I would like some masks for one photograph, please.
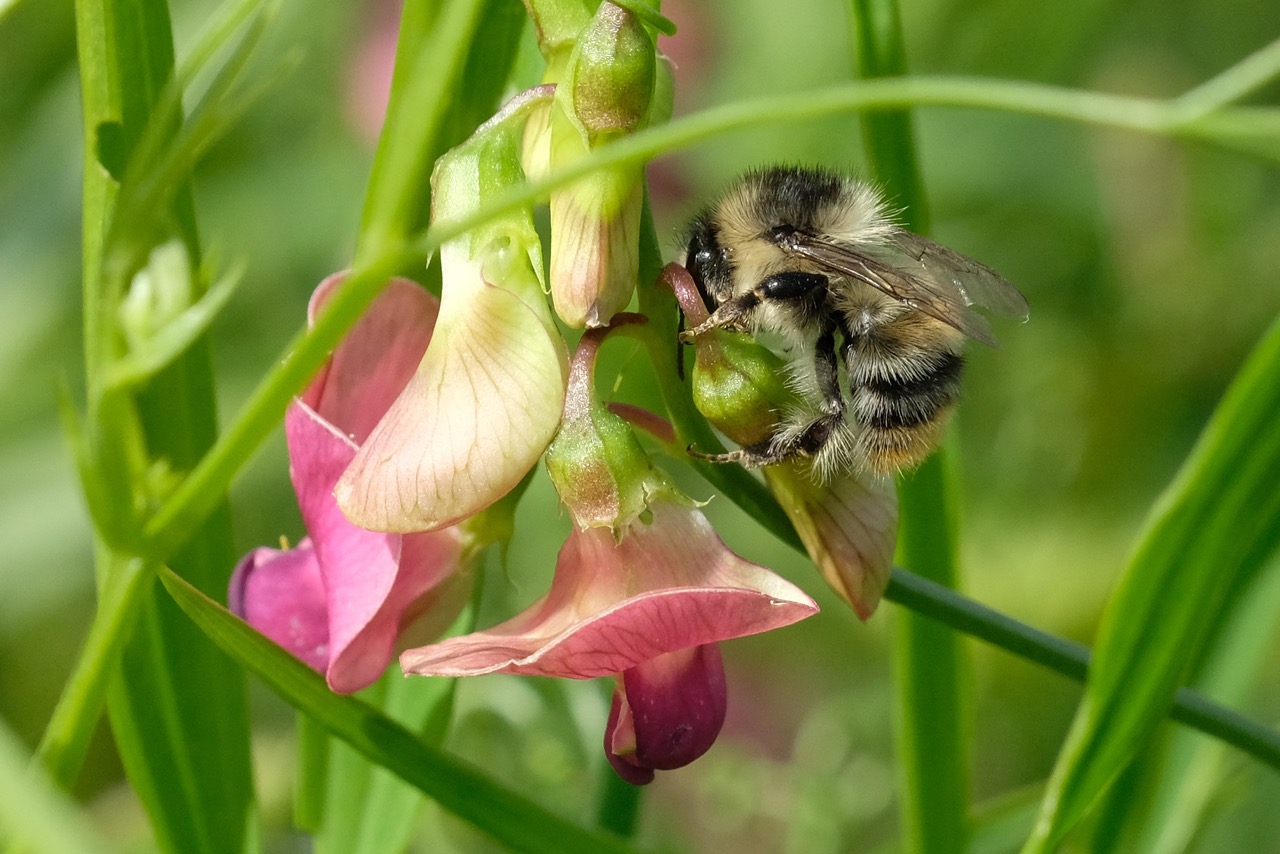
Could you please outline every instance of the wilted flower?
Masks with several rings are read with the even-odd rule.
[[[495,218],[444,245],[440,254],[443,285],[439,322],[429,347],[407,386],[363,445],[336,488],[337,501],[349,519],[370,530],[403,532],[429,530],[452,524],[485,508],[512,490],[543,453],[559,425],[567,370],[564,346],[545,300],[541,277],[541,247],[527,210]],[[433,223],[464,217],[498,192],[522,180],[518,159],[518,121],[526,109],[548,95],[544,88],[519,96],[470,138],[439,161],[433,177]]]
[[[231,581],[231,610],[325,675],[333,691],[353,692],[378,679],[394,652],[395,639],[405,624],[423,613],[452,586],[464,542],[457,528],[407,535],[376,533],[356,527],[340,513],[331,491],[367,436],[409,379],[426,348],[437,313],[436,299],[410,280],[395,279],[348,334],[306,390],[289,406],[285,421],[292,479],[309,537],[290,550],[256,549],[241,561]],[[319,285],[308,308],[310,318],[341,283],[341,276],[332,276]]]
[[[519,615],[495,627],[402,653],[401,663],[406,673],[453,676],[505,673],[581,678],[619,675],[620,684],[606,738],[606,751],[622,776],[634,783],[648,782],[654,769],[681,767],[701,755],[714,740],[724,716],[725,688],[716,642],[782,627],[815,613],[818,607],[798,588],[764,568],[738,557],[724,545],[701,512],[650,465],[624,423],[599,403],[592,388],[592,368],[600,334],[588,332],[574,359],[562,432],[548,456],[552,477],[576,524],[560,553],[550,592]]]
[[[787,461],[764,468],[764,476],[824,578],[864,621],[874,612],[889,581],[898,522],[897,499],[892,481],[886,478],[847,476],[819,484],[810,476],[802,461]],[[693,378],[695,402],[704,416],[734,442],[747,447],[768,439],[794,395],[782,379],[788,374],[782,360],[747,335],[718,329],[697,337]],[[707,319],[706,309],[688,272],[674,263],[663,270],[663,277],[672,287],[691,327]]]

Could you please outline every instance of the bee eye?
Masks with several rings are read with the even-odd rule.
[[[770,229],[767,233],[768,239],[775,244],[781,246],[794,246],[796,242],[797,237],[800,233],[799,229],[792,225],[783,223]]]

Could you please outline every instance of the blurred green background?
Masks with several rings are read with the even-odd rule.
[[[996,322],[1003,349],[973,348],[965,402],[955,426],[965,592],[1028,623],[1086,642],[1146,511],[1177,468],[1242,359],[1280,308],[1280,174],[1275,164],[1204,146],[1011,115],[932,109],[917,114],[917,137],[936,238],[995,267],[1025,292],[1032,306],[1031,323]],[[0,714],[29,744],[37,740],[80,643],[94,603],[88,525],[56,418],[57,387],[79,384],[79,106],[71,3],[0,2]],[[891,851],[896,832],[890,637],[895,605],[861,626],[804,561],[760,532],[722,498],[706,508],[732,547],[800,583],[824,605],[823,614],[791,629],[726,645],[731,707],[725,733],[710,754],[686,770],[666,774],[649,790],[641,836],[687,851]],[[235,410],[301,323],[310,288],[350,259],[376,132],[379,95],[393,46],[396,3],[287,4],[271,30],[266,66],[295,55],[301,61],[209,156],[196,175],[201,238],[214,256],[248,263],[244,284],[213,332],[223,418]],[[1280,35],[1280,5],[1259,0],[1042,3],[925,1],[903,4],[909,63],[914,73],[984,75],[1155,97],[1177,95]],[[677,115],[752,95],[802,91],[851,77],[847,11],[837,0],[685,2],[662,4],[682,30],[660,44],[677,63]],[[525,791],[571,815],[581,812],[581,787],[596,781],[607,695],[603,687],[486,676],[463,685],[453,746]],[[1078,686],[987,647],[968,645],[974,802],[1011,802],[1047,774],[1078,699]],[[737,173],[749,165],[782,160],[860,169],[859,123],[851,117],[752,129],[661,160],[649,170],[656,219],[673,257],[684,220]],[[1210,812],[1190,851],[1280,851],[1280,779],[1253,763],[1227,753]],[[542,475],[523,503],[508,567],[490,561],[490,623],[542,593],[568,525]],[[301,534],[278,433],[238,480],[232,497],[240,549]],[[269,850],[306,850],[287,832],[293,716],[260,686],[255,696],[257,759]],[[146,851],[146,820],[124,783],[104,729],[77,789],[104,830]],[[631,399],[652,399],[641,355],[618,343],[599,372]],[[1264,722],[1280,719],[1280,680],[1259,676],[1237,705]],[[179,0],[173,4],[179,56],[214,5]],[[425,819],[459,851],[486,850],[486,844],[449,819]],[[1259,675],[1280,673],[1280,642],[1272,631],[1256,661]],[[708,486],[683,478],[694,497],[711,498]],[[1275,103],[1276,86],[1257,98]],[[417,850],[451,850],[435,841]]]

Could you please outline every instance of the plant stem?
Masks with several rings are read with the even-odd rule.
[[[968,772],[962,720],[961,651],[957,634],[939,623],[907,610],[898,613],[894,629],[896,735],[899,747],[899,802],[904,850],[911,852],[961,852],[967,847]],[[945,452],[940,449],[915,472],[898,480],[901,521],[897,547],[900,559],[923,577],[950,589],[958,586],[950,481]],[[901,109],[861,114],[864,148],[873,174],[900,211],[904,227],[919,233],[927,232],[929,216],[915,149],[910,113]],[[907,71],[902,30],[896,0],[853,0],[850,6],[858,74],[862,80],[902,77]]]

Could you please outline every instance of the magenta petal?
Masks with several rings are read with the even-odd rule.
[[[625,781],[636,786],[647,785],[655,779],[655,772],[653,768],[641,766],[635,760],[635,736],[634,723],[623,685],[618,684],[613,694],[610,711],[605,729],[604,746],[606,758],[617,774]]]
[[[667,498],[652,504],[652,523],[631,525],[618,543],[606,528],[575,529],[560,554],[552,587],[546,596],[514,618],[490,629],[404,652],[400,662],[406,673],[457,676],[498,672],[588,679],[621,672],[662,654],[782,627],[816,613],[818,607],[798,588],[764,568],[735,556],[723,543],[699,511]]]
[[[394,654],[395,640],[405,615],[425,593],[447,578],[456,566],[459,549],[459,533],[454,529],[416,536],[412,549],[405,547],[405,536],[370,532],[355,526],[342,515],[332,495],[332,488],[355,454],[355,445],[302,402],[293,403],[286,414],[286,435],[290,452],[292,478],[304,521],[315,545],[327,603],[330,649],[326,672],[330,688],[343,693],[361,689],[379,677]]]
[[[685,766],[704,754],[714,742],[724,722],[727,708],[727,695],[723,662],[717,645],[708,644],[657,657],[622,673],[622,684],[615,694],[605,737],[606,754],[612,766],[628,782],[643,784],[652,780],[652,770],[668,770]]]
[[[390,281],[379,296],[338,345],[326,366],[303,394],[302,400],[320,416],[358,444],[362,444],[412,377],[426,350],[438,315],[439,303],[435,297],[411,280],[397,278]],[[325,279],[314,291],[308,307],[308,319],[312,322],[324,304],[342,284],[345,274],[336,274]]]
[[[329,660],[328,627],[324,589],[315,552],[310,540],[304,539],[297,547],[284,551],[261,547],[247,554],[237,566],[230,582],[229,608],[260,632],[316,670],[323,673]]]

